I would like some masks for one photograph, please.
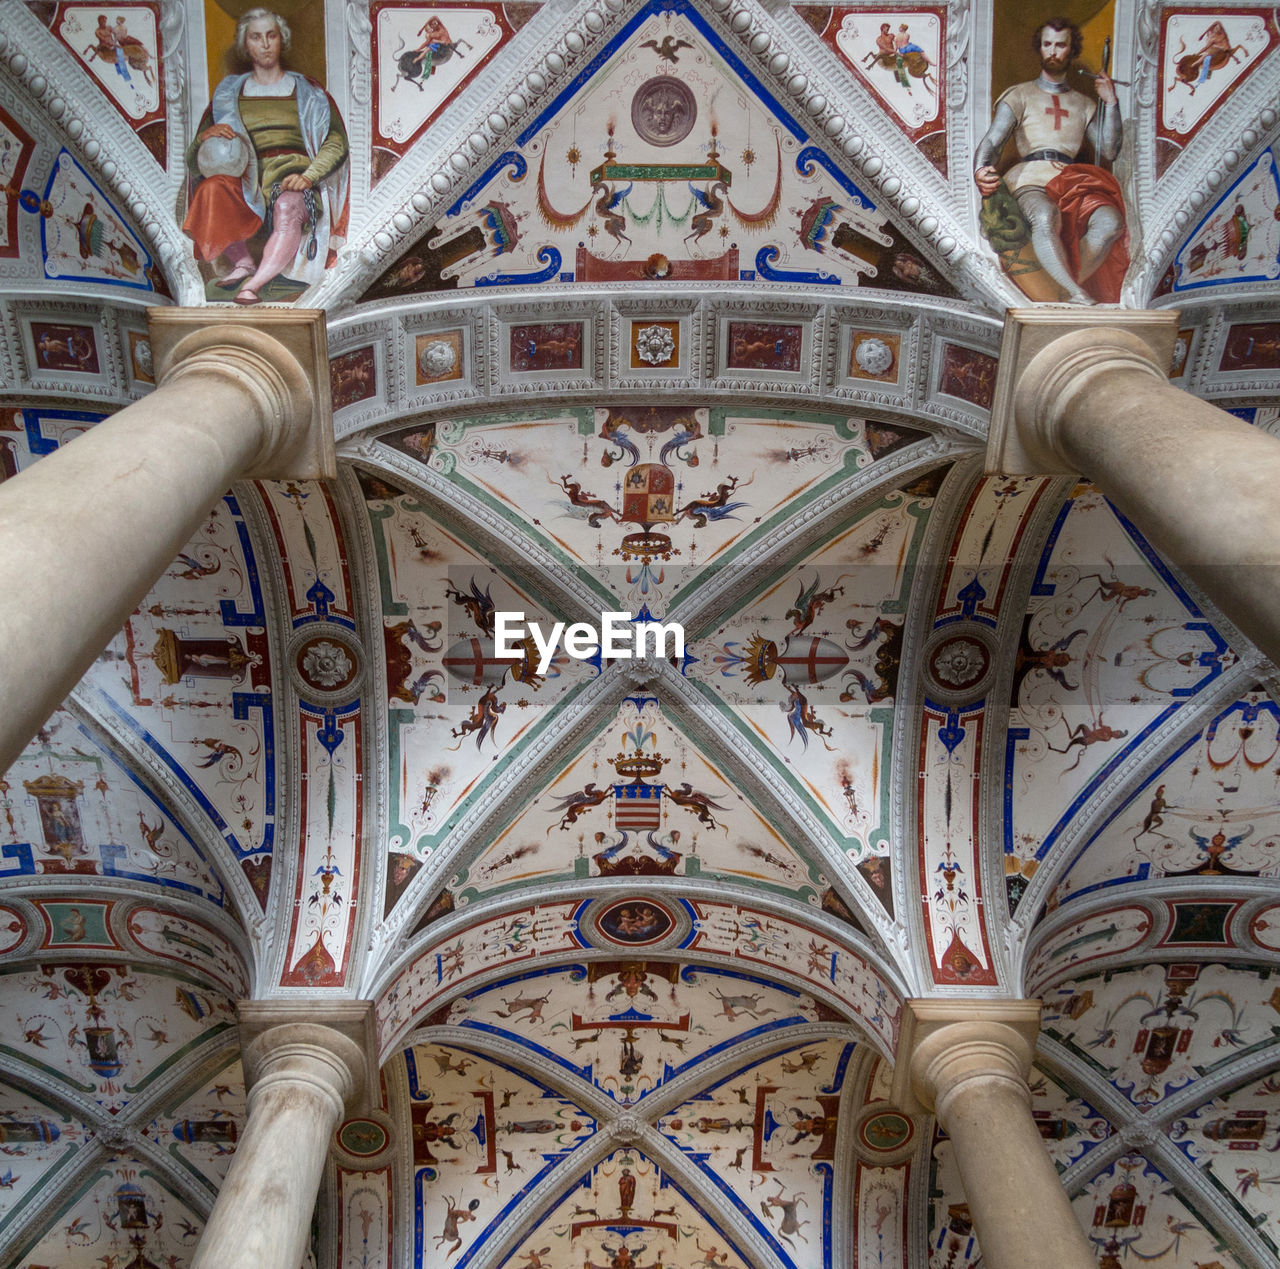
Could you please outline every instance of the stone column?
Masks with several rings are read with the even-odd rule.
[[[1183,571],[1273,662],[1280,658],[1280,440],[1169,384],[1167,376],[1178,320],[1177,311],[1100,311],[1084,314],[1050,310],[1010,310],[1005,327],[987,457],[987,470],[1017,474],[1078,472],[1097,484],[1166,559]]]
[[[894,1077],[894,1099],[905,1109],[931,1109],[949,1136],[985,1264],[991,1269],[1031,1269],[1042,1265],[1061,1269],[1096,1269],[1096,1261],[1032,1116],[1028,1081],[1039,1024],[1039,1001],[918,999],[907,1002]]]
[[[330,1005],[313,1001],[242,1002],[239,1011],[248,1097],[246,1126],[192,1262],[191,1269],[298,1269],[305,1257],[313,1213],[332,1135],[346,1107],[369,1101],[368,1084],[376,1072],[369,1001]]]
[[[0,485],[0,700],[0,774],[9,768],[24,746],[77,682],[188,540],[218,498],[235,481],[249,476],[303,479],[335,475],[323,312],[308,310],[244,314],[221,310],[152,308],[148,313],[158,388]]]

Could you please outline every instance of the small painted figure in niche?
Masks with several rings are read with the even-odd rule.
[[[1097,100],[1070,87],[1068,77],[1083,45],[1080,29],[1066,18],[1053,18],[1038,27],[1033,40],[1042,65],[1037,79],[1012,86],[998,99],[991,126],[976,148],[974,180],[983,197],[981,221],[984,232],[1015,280],[1033,299],[1057,298],[1032,290],[1022,249],[1029,244],[1035,262],[1072,304],[1117,303],[1128,261],[1124,203],[1120,186],[1110,172],[1079,157],[1088,147],[1101,165],[1112,163],[1119,153],[1123,133],[1114,83],[1104,69],[1093,78]],[[1002,175],[997,167],[1004,145],[1012,137],[1019,159]]]
[[[623,1218],[627,1217],[635,1203],[636,1191],[636,1179],[628,1167],[624,1166],[618,1180],[619,1200],[619,1209]]]
[[[318,82],[281,66],[291,41],[289,26],[280,16],[265,8],[252,8],[237,22],[235,48],[252,69],[225,77],[218,85],[186,156],[192,191],[183,230],[193,239],[197,258],[212,265],[224,260],[226,268],[208,287],[208,297],[250,306],[263,300],[292,301],[322,276],[345,237],[348,215],[349,164],[347,135],[337,106]]]

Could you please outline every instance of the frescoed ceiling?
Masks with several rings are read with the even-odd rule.
[[[1004,150],[993,195],[972,174],[1000,94],[1037,74],[1031,32],[1061,7],[1083,32],[1073,86],[1111,69],[1122,123],[1111,198],[1122,228],[1092,299],[1180,312],[1171,382],[1274,434],[1280,430],[1279,20],[1266,5],[959,0],[908,6],[641,0],[279,0],[297,124],[281,169],[232,44],[248,0],[6,0],[0,31],[0,477],[8,480],[153,388],[148,305],[209,305],[211,318],[292,304],[326,309],[339,474],[335,482],[254,481],[230,489],[0,784],[0,1262],[21,1269],[187,1266],[246,1122],[235,1001],[334,997],[374,1001],[381,1094],[335,1134],[314,1229],[316,1269],[654,1269],[961,1269],[982,1256],[946,1133],[888,1100],[902,1007],[908,996],[1042,996],[1032,1113],[1101,1263],[1267,1269],[1280,1251],[1280,834],[1280,683],[1275,668],[1085,479],[983,473],[1005,310],[1068,296],[1033,248]],[[611,613],[684,628],[685,643],[637,655],[541,653],[531,632],[500,656],[501,612],[544,629]],[[307,174],[308,188],[261,213],[287,171]]]

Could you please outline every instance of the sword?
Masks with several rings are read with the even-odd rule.
[[[1096,78],[1099,73],[1083,67],[1074,67],[1076,73],[1092,78]],[[1126,81],[1113,79],[1111,83],[1122,86],[1131,86],[1131,81]],[[1100,73],[1107,74],[1105,70]]]
[[[1112,41],[1110,35],[1104,39],[1102,55],[1102,69],[1100,73],[1109,76],[1111,60]],[[1097,74],[1084,68],[1076,67],[1077,73],[1096,79]],[[1131,86],[1130,81],[1113,80],[1112,83],[1124,86]]]

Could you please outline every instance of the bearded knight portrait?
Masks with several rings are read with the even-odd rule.
[[[1107,72],[1110,41],[1106,43],[1102,71],[1094,75],[1075,66],[1084,44],[1079,26],[1065,18],[1051,18],[1036,29],[1032,42],[1042,66],[1036,79],[1011,86],[997,101],[991,125],[975,149],[974,180],[982,197],[981,226],[1007,274],[1033,299],[1081,304],[1118,303],[1129,260],[1124,199],[1119,183],[1109,169],[1121,150],[1122,127],[1115,85]],[[1091,76],[1096,97],[1073,88],[1071,75]],[[1017,159],[1003,172],[999,169],[1006,144],[1012,140]]]

